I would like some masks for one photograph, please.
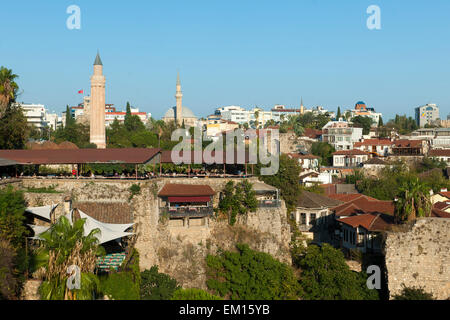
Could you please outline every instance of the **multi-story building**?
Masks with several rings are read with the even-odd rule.
[[[411,139],[418,140],[424,140],[429,141],[431,148],[436,149],[443,149],[450,148],[450,128],[421,128],[411,133]]]
[[[330,144],[337,150],[350,150],[354,148],[353,145],[356,142],[360,141],[363,135],[363,128],[353,127],[353,123],[341,120],[335,121],[331,121],[326,124],[323,128],[322,141]]]
[[[361,101],[360,101],[355,104],[355,108],[351,110],[346,111],[346,113],[349,112],[350,114],[350,118],[352,118],[358,116],[367,117],[371,119],[372,121],[372,127],[377,127],[380,119],[383,115],[381,113],[377,113],[374,108],[368,107],[366,106],[365,102]]]
[[[342,151],[337,151],[333,153],[333,166],[336,167],[354,167],[361,166],[361,164],[369,159],[370,155],[369,153],[364,151],[358,150],[340,150]]]
[[[20,106],[26,119],[28,124],[35,127],[39,129],[41,129],[47,126],[46,119],[46,110],[44,105],[40,104],[29,104],[25,103],[21,102],[23,103],[16,103],[17,106]]]
[[[120,122],[124,122],[126,114],[126,112],[122,111],[109,111],[106,108],[105,113],[105,126],[110,126],[114,121],[116,119]],[[150,113],[143,112],[139,112],[139,108],[131,108],[131,114],[134,115],[138,116],[143,123],[146,123],[149,118],[152,117]]]
[[[367,152],[383,157],[388,156],[391,152],[392,154],[392,141],[389,139],[364,139],[363,141],[354,143],[354,148],[363,151]]]
[[[88,97],[84,97],[83,102],[77,106],[73,106],[69,108],[71,114],[74,119],[78,122],[89,124],[89,120],[90,98]],[[123,122],[125,118],[126,112],[122,111],[117,111],[113,104],[105,104],[105,126],[109,126],[116,118],[119,122]],[[151,113],[140,112],[138,108],[131,108],[131,115],[137,115],[144,123],[151,117]],[[63,122],[65,122],[65,112],[63,112]]]
[[[439,107],[435,104],[426,104],[426,105],[415,108],[415,119],[419,127],[424,127],[426,124],[431,125],[437,120],[440,119],[439,111]]]

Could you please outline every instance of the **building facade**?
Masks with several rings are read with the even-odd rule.
[[[351,122],[340,120],[337,121],[331,121],[326,124],[323,128],[322,141],[330,144],[337,150],[350,150],[354,148],[353,144],[361,140],[363,136],[363,128],[353,127]]]
[[[426,104],[426,105],[415,108],[415,118],[416,122],[419,127],[424,127],[426,124],[431,125],[436,121],[440,119],[439,111],[439,107],[435,104]]]

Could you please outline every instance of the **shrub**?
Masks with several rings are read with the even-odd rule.
[[[255,251],[250,249],[248,245],[244,244],[237,244],[237,252],[226,251],[222,252],[215,256],[211,255],[207,256],[207,287],[223,297],[228,297],[234,300],[278,300],[297,299],[301,289],[291,267],[275,259],[270,254]]]
[[[129,200],[130,200],[136,195],[140,194],[141,190],[140,186],[138,184],[134,184],[129,188],[130,194]]]
[[[306,254],[299,262],[301,273],[300,283],[304,291],[303,298],[309,300],[369,300],[378,299],[378,291],[368,289],[366,283],[367,275],[351,271],[346,262],[342,252],[328,244],[323,244],[322,247],[314,245],[308,246]]]
[[[0,240],[0,300],[7,299],[13,299],[15,296],[18,283],[14,275],[15,254],[13,249],[9,243],[4,240]]]
[[[184,289],[180,288],[173,293],[173,296],[171,300],[223,300],[222,298],[211,294],[203,290],[194,288],[188,289]]]
[[[0,190],[0,238],[8,241],[12,247],[16,249],[22,247],[24,243],[25,236],[27,232],[24,222],[25,202],[22,191],[15,191],[12,186],[8,186],[7,188]]]
[[[100,277],[100,290],[102,294],[107,296],[111,299],[118,300],[140,300],[139,285],[135,280],[132,272],[119,272],[117,273],[111,273],[107,275]]]
[[[420,288],[410,287],[406,287],[404,284],[403,287],[402,292],[398,295],[394,295],[393,298],[395,300],[434,300],[434,298],[432,294],[425,291],[424,288],[418,287]]]
[[[148,270],[141,272],[141,281],[140,296],[142,300],[170,300],[173,294],[176,290],[180,288],[176,280],[172,278],[168,275],[158,271],[158,266],[154,265]]]

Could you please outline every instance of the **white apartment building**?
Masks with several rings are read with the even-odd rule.
[[[353,149],[353,144],[361,140],[363,136],[363,128],[353,127],[351,122],[343,121],[341,118],[337,121],[331,121],[326,124],[323,128],[322,141],[331,144],[337,150],[349,150]]]
[[[125,118],[126,112],[121,111],[123,112],[111,111],[105,110],[105,126],[107,127],[111,125],[114,121],[116,119],[120,122],[124,122]],[[138,108],[130,108],[131,114],[139,117],[141,121],[145,124],[147,120],[151,118],[151,113],[141,112],[140,112]]]

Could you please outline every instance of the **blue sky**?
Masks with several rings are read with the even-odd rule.
[[[450,1],[357,0],[235,1],[106,1],[64,0],[30,1],[17,0],[2,3],[0,49],[0,65],[10,68],[20,76],[18,82],[23,92],[18,101],[44,103],[50,110],[63,111],[66,104],[73,105],[81,102],[80,88],[89,93],[93,62],[98,48],[102,57],[107,84],[106,101],[122,108],[127,101],[159,119],[169,107],[175,105],[175,86],[177,69],[181,74],[184,105],[192,109],[197,116],[209,115],[217,107],[226,105],[259,106],[269,109],[275,104],[299,107],[301,96],[308,108],[319,105],[332,110],[350,108],[360,99],[384,114],[385,121],[396,113],[413,115],[413,107],[430,102],[440,105],[442,119],[450,113]],[[81,30],[66,29],[67,7],[73,3],[81,8]],[[381,8],[381,30],[367,30],[367,7],[373,3]]]

